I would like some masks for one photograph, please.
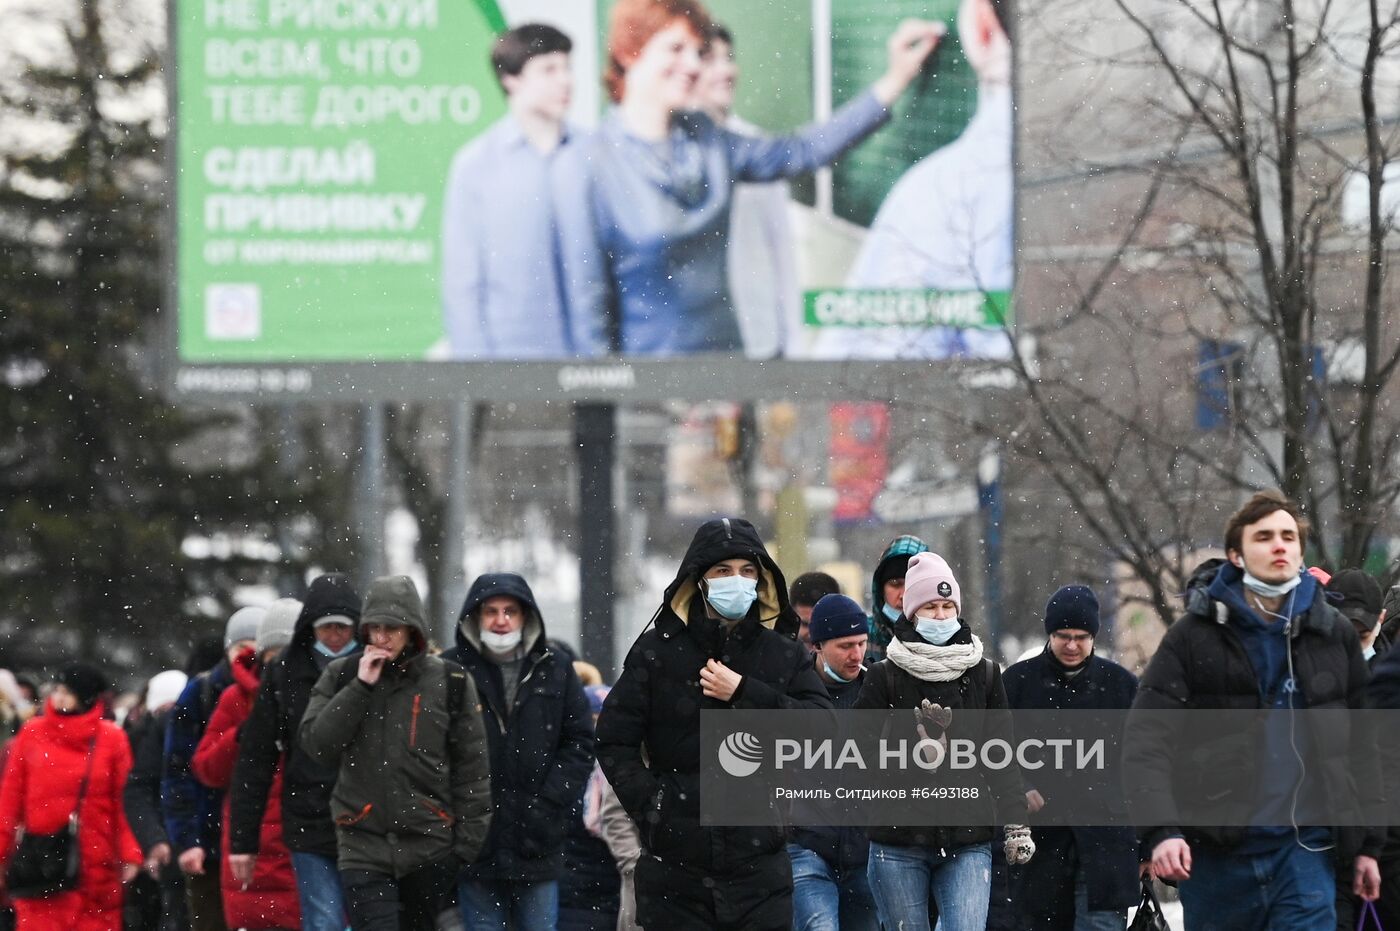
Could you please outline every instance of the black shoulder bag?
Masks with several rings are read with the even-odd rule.
[[[79,876],[79,813],[86,793],[97,737],[95,733],[88,747],[87,763],[80,787],[76,806],[66,825],[56,833],[34,834],[21,829],[19,842],[6,871],[6,892],[13,899],[44,898],[77,888]]]

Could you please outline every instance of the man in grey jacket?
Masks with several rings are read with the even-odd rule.
[[[330,807],[337,826],[338,865],[355,931],[432,931],[438,915],[451,904],[458,864],[475,860],[484,842],[492,811],[486,741],[478,693],[463,668],[430,654],[421,600],[410,578],[398,576],[374,580],[366,596],[359,625],[364,653],[331,663],[318,681],[299,730],[301,747],[313,758],[339,769]]]

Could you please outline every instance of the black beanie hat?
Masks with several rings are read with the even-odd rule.
[[[1096,637],[1100,628],[1099,602],[1093,591],[1085,585],[1069,585],[1058,589],[1051,597],[1046,606],[1045,615],[1045,627],[1047,634],[1064,629],[1083,630]]]
[[[913,554],[896,554],[882,561],[877,568],[874,580],[877,587],[881,587],[892,579],[902,578],[906,575],[908,566]]]
[[[73,664],[61,669],[56,681],[74,694],[83,708],[90,708],[105,691],[109,690],[109,684],[103,674],[94,667],[83,664]]]

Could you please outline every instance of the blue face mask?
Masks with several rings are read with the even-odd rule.
[[[325,656],[332,658],[339,658],[348,655],[359,647],[358,642],[352,638],[340,651],[333,651],[328,648],[318,641],[313,642],[314,649]]]
[[[892,623],[898,622],[901,618],[902,614],[900,610],[893,607],[887,603],[881,605],[881,610],[885,617]]]
[[[849,684],[855,679],[847,679],[842,677],[834,671],[827,661],[823,659],[824,672],[832,681],[844,684]]]
[[[1280,598],[1292,592],[1302,581],[1302,574],[1295,576],[1283,583],[1275,585],[1258,579],[1245,570],[1242,581],[1245,587],[1259,596],[1265,598]]]
[[[915,626],[918,633],[924,640],[935,645],[946,645],[962,626],[959,618],[939,619],[923,618],[916,618]]]
[[[723,617],[730,620],[739,620],[745,617],[756,599],[757,580],[736,576],[730,576],[706,580],[705,585],[706,597],[711,606]]]

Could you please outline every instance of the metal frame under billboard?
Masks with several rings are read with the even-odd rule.
[[[811,21],[811,66],[805,76],[809,113],[783,114],[760,86],[738,95],[736,110],[758,112],[775,134],[832,115],[832,104],[859,94],[869,68],[864,49],[841,42],[843,26],[922,15],[946,20],[950,34],[891,114],[894,126],[844,154],[832,167],[793,181],[791,204],[807,249],[800,291],[782,314],[824,327],[800,349],[764,347],[755,359],[748,345],[682,354],[608,352],[553,359],[501,357],[490,361],[444,357],[445,337],[408,359],[401,344],[379,357],[310,349],[321,336],[331,345],[347,301],[335,284],[364,273],[353,258],[371,252],[363,240],[287,235],[274,241],[247,232],[262,223],[296,228],[311,213],[358,223],[434,211],[391,192],[421,161],[382,142],[393,132],[359,125],[314,145],[297,144],[308,129],[289,118],[312,99],[325,100],[315,89],[336,88],[343,116],[420,106],[437,92],[437,106],[450,110],[452,85],[329,85],[331,68],[385,75],[399,66],[411,80],[432,80],[421,44],[385,41],[382,28],[343,29],[346,11],[399,9],[438,30],[442,15],[477,17],[466,44],[475,46],[476,114],[501,111],[485,52],[507,20],[493,0],[394,0],[373,4],[286,0],[215,0],[193,5],[172,1],[169,11],[171,67],[166,70],[172,118],[167,164],[172,180],[166,262],[168,289],[161,359],[167,388],[184,398],[330,401],[455,399],[630,400],[731,398],[915,399],[938,387],[1005,387],[1009,375],[985,338],[1010,340],[1010,277],[1002,287],[969,288],[965,282],[835,279],[811,268],[852,267],[862,260],[845,240],[869,238],[863,224],[880,227],[884,201],[860,193],[874,185],[881,199],[915,172],[872,181],[867,165],[918,167],[969,143],[979,92],[956,28],[970,11],[998,9],[1001,0],[907,0],[872,5],[861,0],[776,0],[761,6],[738,0],[713,0],[706,6],[732,28],[754,15],[789,16],[788,6],[805,8]],[[376,245],[393,262],[420,257],[425,242],[434,259],[358,280],[388,292],[437,293],[440,240]],[[920,327],[949,333],[961,345],[964,334],[982,334],[980,347],[909,358],[883,348],[872,358],[840,358],[838,347],[873,337],[893,344]],[[210,259],[251,255],[280,262],[297,254],[335,256],[331,264],[290,265],[260,280],[254,263],[210,279]],[[297,307],[282,318],[301,317],[286,353],[259,340],[277,321],[263,312],[263,298],[280,292]],[[758,48],[753,30],[736,33],[737,60],[761,75],[790,50]],[[198,105],[205,113],[270,115],[272,126],[227,128],[183,121]],[[227,34],[181,39],[182,19],[214,16]],[[935,139],[917,128],[944,111],[950,115],[935,150],[902,151]],[[199,104],[181,99],[181,75],[202,61]],[[275,6],[288,29],[273,41],[259,32],[261,15]],[[591,6],[600,50],[606,43],[607,0]],[[975,83],[946,99],[926,91],[939,81]],[[413,316],[391,299],[382,333]],[[1014,274],[1014,224],[1005,228],[1005,276]],[[297,80],[257,79],[259,69],[295,71]],[[432,335],[422,312],[415,317],[419,344]],[[902,233],[896,223],[885,225],[886,244]],[[226,227],[223,238],[204,235],[211,223]],[[582,56],[575,13],[575,62]],[[404,88],[428,88],[410,101]],[[437,43],[436,31],[416,37]],[[814,352],[819,337],[829,348]]]

